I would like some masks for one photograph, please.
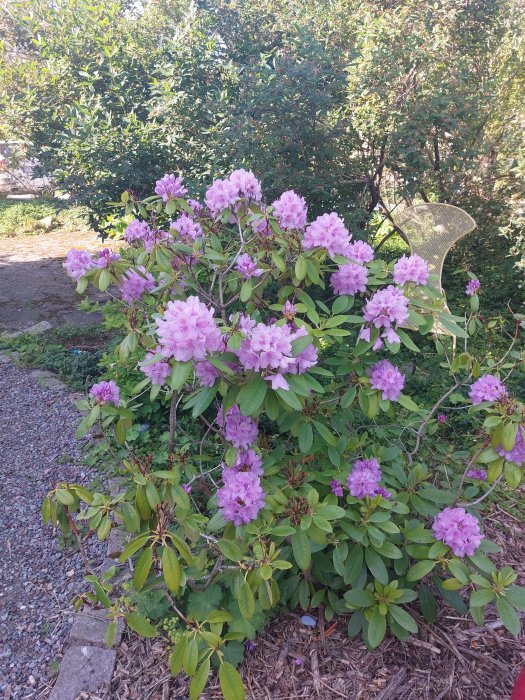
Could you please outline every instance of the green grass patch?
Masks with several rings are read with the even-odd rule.
[[[50,230],[89,230],[87,208],[73,205],[64,200],[59,200],[47,197],[41,197],[30,200],[16,200],[0,199],[0,238],[15,238],[21,236],[39,235]],[[47,217],[51,217],[51,223],[43,222]]]

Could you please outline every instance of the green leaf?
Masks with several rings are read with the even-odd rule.
[[[309,567],[311,562],[311,550],[309,536],[303,531],[298,528],[291,537],[293,555],[297,564],[302,571],[306,571]]]
[[[130,541],[124,549],[119,558],[119,562],[123,563],[139,550],[147,542],[149,535],[142,535]]]
[[[402,329],[398,328],[396,331],[402,342],[407,348],[414,352],[419,353],[420,349],[415,344],[412,340],[410,336]]]
[[[127,613],[125,616],[128,626],[134,631],[146,638],[152,638],[156,637],[158,633],[156,628],[143,616],[138,613]]]
[[[240,676],[236,669],[229,663],[224,661],[219,668],[219,681],[221,690],[225,700],[245,700],[245,690]]]
[[[513,585],[506,589],[506,595],[507,599],[514,607],[523,612],[525,612],[525,588],[515,585]]]
[[[241,388],[237,397],[237,401],[242,414],[248,416],[253,415],[261,406],[265,398],[268,386],[268,383],[261,376],[257,376]]]
[[[201,389],[196,396],[193,404],[192,411],[192,417],[195,418],[199,417],[209,406],[212,402],[217,392],[217,386],[212,386]]]
[[[190,684],[189,691],[190,700],[197,700],[201,695],[208,680],[210,669],[210,659],[206,658],[201,664],[196,671]]]
[[[493,600],[494,596],[494,592],[490,589],[482,589],[473,591],[470,596],[470,605],[473,607],[482,607],[489,603]]]
[[[239,589],[237,595],[237,600],[239,607],[241,613],[245,619],[249,619],[254,616],[255,608],[255,603],[253,594],[249,584],[244,580]]]
[[[384,585],[387,585],[389,581],[387,570],[383,561],[380,555],[370,548],[366,548],[365,551],[365,560],[368,568],[374,577],[377,580]]]
[[[307,273],[307,262],[305,258],[301,255],[299,255],[296,261],[295,268],[295,276],[300,282],[304,279]]]
[[[187,646],[187,637],[182,637],[177,642],[172,651],[169,660],[170,670],[173,676],[178,675],[182,668],[183,658],[184,658]]]
[[[394,604],[388,605],[388,611],[394,620],[405,629],[410,632],[414,634],[418,632],[418,628],[417,624],[415,620],[407,611],[400,607]]]
[[[344,599],[350,606],[354,607],[365,608],[369,607],[374,604],[376,600],[374,596],[370,591],[366,590],[353,589],[348,591],[344,594]]]
[[[114,645],[116,638],[116,622],[113,621],[108,624],[104,637],[105,642],[107,647],[110,648]]]
[[[408,410],[414,412],[418,412],[420,409],[414,401],[409,397],[401,393],[397,398],[397,402],[402,406]]]
[[[135,564],[135,569],[133,575],[133,584],[136,590],[140,590],[143,586],[147,579],[152,565],[153,555],[152,547],[146,547],[138,558]]]
[[[231,540],[221,539],[217,544],[222,554],[228,559],[232,561],[240,561],[242,558],[242,552],[237,542]]]
[[[73,496],[70,492],[62,488],[60,488],[55,491],[58,501],[64,505],[70,506],[74,504],[75,500]]]
[[[183,667],[186,674],[191,677],[195,672],[198,662],[198,657],[199,653],[197,640],[193,638],[194,639],[189,640],[183,657]]]
[[[252,282],[249,280],[245,280],[241,286],[240,297],[241,302],[245,302],[249,300],[252,294],[253,290]]]
[[[169,590],[175,593],[177,593],[179,589],[181,578],[181,567],[177,556],[174,550],[167,545],[165,545],[162,557],[162,565],[164,578]]]
[[[468,339],[468,333],[454,322],[446,312],[442,312],[438,314],[438,318],[442,325],[453,335],[461,338]]]
[[[278,389],[275,393],[279,396],[284,403],[293,409],[298,411],[302,411],[303,407],[302,403],[294,392],[290,390],[286,391],[282,389]]]
[[[302,453],[307,454],[310,450],[312,446],[313,442],[313,433],[312,428],[310,423],[306,421],[302,422],[299,430],[298,439],[300,449]]]
[[[422,614],[427,621],[431,623],[435,622],[437,615],[437,608],[435,598],[429,587],[422,583],[419,588],[419,597]]]
[[[499,615],[504,625],[510,633],[517,637],[521,631],[521,624],[520,619],[513,607],[508,601],[500,597],[498,597],[496,601],[496,607]]]
[[[192,362],[183,362],[173,361],[172,371],[168,381],[169,386],[174,390],[179,390],[183,387],[190,375],[192,368]]]
[[[337,444],[337,439],[324,424],[314,420],[313,423],[316,429],[327,444],[335,447]]]
[[[386,632],[386,618],[379,611],[378,607],[374,609],[374,610],[368,624],[368,630],[367,635],[369,644],[372,649],[377,648],[383,640]]]
[[[437,563],[437,561],[431,560],[422,560],[411,566],[407,573],[407,581],[415,581],[421,579],[433,570]]]

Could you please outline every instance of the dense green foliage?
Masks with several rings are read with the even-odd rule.
[[[2,25],[4,58],[0,63],[0,101],[3,130],[32,141],[45,166],[80,200],[89,204],[96,223],[106,211],[105,204],[129,188],[142,197],[165,171],[183,171],[197,188],[208,178],[244,164],[263,174],[269,198],[289,186],[305,195],[314,211],[337,209],[355,229],[363,228],[377,204],[390,210],[402,199],[420,198],[459,203],[492,230],[504,224],[523,192],[522,176],[525,166],[523,135],[525,64],[522,4],[513,0],[440,0],[431,4],[408,0],[390,2],[334,0],[328,2],[278,3],[274,0],[157,0],[144,5],[143,13],[124,0],[60,0],[56,3],[34,0],[29,4],[10,1]],[[522,222],[514,218],[513,240],[523,229]]]

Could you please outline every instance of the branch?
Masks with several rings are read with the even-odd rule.
[[[172,454],[174,449],[174,444],[175,436],[177,425],[177,408],[178,392],[174,390],[172,397],[170,406],[169,423],[169,431],[168,450],[168,454]]]
[[[460,382],[458,380],[434,405],[430,410],[428,414],[420,426],[416,433],[416,442],[412,451],[407,453],[408,463],[412,464],[414,455],[416,454],[419,449],[423,430],[441,404],[460,386]]]

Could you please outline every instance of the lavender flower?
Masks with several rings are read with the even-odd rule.
[[[161,196],[164,203],[170,201],[168,200],[182,197],[187,193],[187,189],[182,184],[183,181],[181,177],[177,177],[172,174],[166,174],[161,179],[156,182],[155,193]]]
[[[126,228],[124,231],[124,238],[128,243],[132,243],[138,240],[143,241],[147,238],[151,237],[152,233],[152,230],[147,222],[134,219]]]
[[[480,288],[480,283],[478,279],[471,279],[466,286],[465,293],[466,295],[471,296],[472,296],[477,293]]]
[[[233,171],[229,177],[229,181],[236,187],[239,196],[243,198],[259,202],[262,198],[262,194],[261,183],[255,176],[252,171],[247,171],[244,169],[238,169]]]
[[[452,549],[453,552],[457,557],[472,556],[482,540],[479,524],[476,518],[460,507],[454,508],[448,508],[445,509],[435,517],[433,525],[433,532],[436,539],[441,541]]]
[[[224,417],[222,408],[219,409],[216,420],[217,424],[224,429],[226,440],[232,443],[234,447],[238,448],[247,449],[256,442],[258,434],[258,430],[256,422],[250,417],[242,415],[238,406],[235,403],[226,413]]]
[[[439,413],[437,417],[438,422],[443,424],[446,423],[447,419],[447,415],[443,413]]]
[[[220,512],[226,522],[232,522],[237,526],[248,523],[256,519],[260,509],[264,507],[264,494],[259,477],[251,472],[241,472],[230,473],[223,487],[217,491],[217,500]]]
[[[207,307],[195,296],[191,296],[185,301],[169,301],[162,317],[156,319],[157,331],[162,353],[167,357],[172,357],[179,361],[198,360],[203,360],[208,352],[217,351],[223,349],[223,340],[214,318],[214,310]]]
[[[396,401],[401,393],[405,382],[405,378],[398,368],[393,365],[387,360],[381,360],[372,367],[370,379],[371,379],[371,388],[382,391],[382,399],[387,400]]]
[[[188,494],[190,494],[192,490],[192,487],[188,484],[187,483],[183,483],[182,486],[183,490]]]
[[[96,262],[96,266],[101,269],[109,267],[111,263],[115,262],[120,259],[120,254],[112,252],[108,247],[98,252],[98,259]]]
[[[215,366],[207,360],[203,360],[195,363],[195,374],[199,380],[201,385],[207,387],[212,387],[219,376],[219,372]]]
[[[343,488],[339,481],[335,480],[331,480],[330,485],[331,492],[338,497],[342,497],[343,495]]]
[[[232,208],[234,204],[238,201],[238,187],[228,179],[216,179],[207,191],[205,197],[206,205],[214,217],[225,209]]]
[[[171,367],[167,362],[160,360],[150,364],[146,364],[150,359],[160,352],[160,347],[155,350],[147,353],[145,360],[139,363],[139,366],[142,371],[151,381],[153,385],[163,385],[167,378],[171,372]]]
[[[482,481],[486,481],[487,479],[487,471],[484,469],[471,469],[466,472],[466,477],[473,479]]]
[[[377,487],[375,490],[375,495],[381,495],[384,499],[389,500],[390,500],[392,496],[391,492],[387,491],[385,488],[381,487]]]
[[[237,258],[237,263],[235,268],[245,279],[249,279],[253,277],[259,277],[263,274],[263,270],[257,267],[257,265],[248,254],[244,253]]]
[[[338,271],[333,273],[331,277],[331,283],[334,293],[341,295],[354,295],[358,292],[365,292],[368,279],[368,269],[359,264],[355,263],[347,263],[349,264],[339,266]]]
[[[350,244],[350,235],[341,218],[334,211],[333,213],[320,215],[314,222],[310,224],[306,230],[302,243],[304,249],[306,250],[318,247],[327,249],[330,255],[343,254]]]
[[[508,461],[513,463],[519,466],[523,466],[525,463],[525,448],[524,429],[519,426],[516,436],[515,443],[511,451],[506,451],[501,444],[497,449],[498,454],[503,457]]]
[[[293,191],[286,191],[277,200],[273,202],[273,212],[277,219],[281,228],[285,230],[297,229],[301,230],[305,228],[307,217],[307,206],[304,198],[298,195]]]
[[[470,386],[469,395],[471,402],[475,405],[485,401],[500,401],[508,396],[507,389],[500,379],[493,375],[487,374],[482,376]]]
[[[365,307],[364,318],[371,323],[377,328],[384,328],[388,329],[394,325],[402,325],[408,320],[408,309],[409,299],[399,290],[391,285],[386,288],[378,291],[368,300]]]
[[[117,407],[120,405],[120,397],[119,388],[113,380],[108,381],[102,381],[97,383],[92,386],[88,394],[93,397],[100,405],[111,404]]]
[[[130,268],[123,276],[120,286],[122,299],[127,303],[131,303],[142,296],[145,292],[150,291],[155,287],[155,280],[152,274],[148,272],[143,266],[138,266],[137,269]]]
[[[364,241],[358,240],[350,243],[345,249],[343,255],[350,260],[363,264],[372,261],[374,257],[374,252],[372,247]]]
[[[77,281],[87,273],[91,269],[96,266],[91,254],[86,251],[81,250],[71,249],[67,254],[66,259],[63,265],[67,273],[73,280]]]
[[[393,278],[395,283],[402,286],[408,282],[412,282],[418,285],[427,285],[429,274],[428,264],[424,259],[417,255],[408,256],[404,255],[394,264]]]
[[[352,471],[348,477],[347,484],[351,495],[356,498],[362,499],[367,496],[372,497],[376,494],[381,478],[381,473],[378,460],[375,458],[367,458],[369,459],[356,460]]]
[[[176,231],[181,238],[186,241],[196,241],[204,237],[204,234],[201,225],[193,220],[188,214],[183,213],[174,221],[170,224],[170,228]]]

